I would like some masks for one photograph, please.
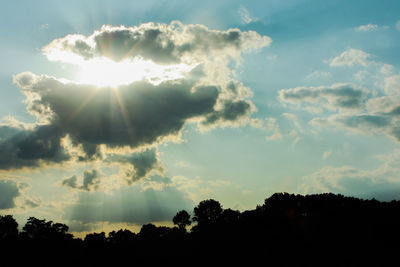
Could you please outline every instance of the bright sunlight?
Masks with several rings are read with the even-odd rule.
[[[131,60],[127,60],[120,62],[116,62],[106,58],[100,58],[87,61],[82,61],[78,64],[79,70],[75,79],[78,83],[90,84],[103,87],[104,86],[110,86],[114,87],[127,84],[144,79],[149,81],[154,84],[158,84],[164,81],[183,78],[185,73],[189,72],[195,66],[190,66],[185,64],[169,65],[159,65],[149,60],[137,59]]]

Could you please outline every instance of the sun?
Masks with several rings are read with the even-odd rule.
[[[149,60],[138,58],[131,60],[126,60],[119,63],[107,58],[97,58],[87,61],[83,61],[78,64],[78,72],[75,79],[79,83],[89,84],[101,87],[109,86],[114,87],[129,84],[133,82],[145,79],[154,84],[158,84],[164,81],[183,78],[185,74],[194,68],[194,66],[184,64],[168,65],[159,65]]]

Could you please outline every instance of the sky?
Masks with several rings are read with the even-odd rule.
[[[202,200],[214,198],[226,208],[241,210],[254,208],[275,192],[310,194],[327,192],[384,201],[400,199],[400,2],[395,0],[329,1],[304,0],[226,1],[74,1],[5,1],[0,11],[0,104],[0,214],[12,214],[22,226],[30,216],[66,223],[75,234],[124,228],[136,230],[144,223],[169,224],[177,211],[184,209],[190,212]]]

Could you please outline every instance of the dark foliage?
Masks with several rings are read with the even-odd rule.
[[[191,225],[191,223],[190,216],[188,212],[184,210],[180,210],[173,218],[173,222],[175,226],[176,224],[180,230],[186,232],[186,227],[190,225]]]
[[[194,209],[194,226],[187,232],[186,227],[192,224],[188,211],[179,211],[173,219],[173,223],[179,227],[157,226],[151,223],[143,225],[138,234],[125,230],[111,231],[108,236],[104,233],[89,233],[83,240],[75,238],[69,233],[66,225],[38,219],[33,217],[29,218],[22,231],[18,232],[18,225],[11,215],[0,216],[0,242],[3,248],[25,250],[41,254],[44,250],[52,255],[66,254],[75,259],[99,259],[99,255],[134,256],[135,260],[176,259],[186,257],[202,259],[225,255],[236,256],[239,261],[239,255],[262,255],[267,252],[273,256],[275,252],[302,251],[303,256],[311,251],[320,253],[340,250],[342,254],[335,254],[335,257],[358,250],[368,251],[387,250],[385,251],[397,250],[400,246],[400,201],[380,202],[374,199],[366,200],[334,194],[298,195],[283,193],[276,193],[265,200],[264,204],[257,206],[255,210],[240,211],[224,209],[218,201],[211,199],[202,201]],[[231,258],[232,263],[237,260]]]

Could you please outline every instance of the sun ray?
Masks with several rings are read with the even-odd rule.
[[[112,90],[113,93],[116,99],[126,127],[128,131],[130,138],[134,136],[134,129],[129,119],[129,115],[126,108],[124,103],[122,99],[121,98],[120,92],[117,88],[117,90]],[[131,140],[132,144],[134,141],[135,140]]]
[[[76,110],[70,115],[68,119],[67,124],[71,122],[88,104],[96,94],[97,94],[98,90],[92,89],[92,90],[88,96],[81,102]]]

